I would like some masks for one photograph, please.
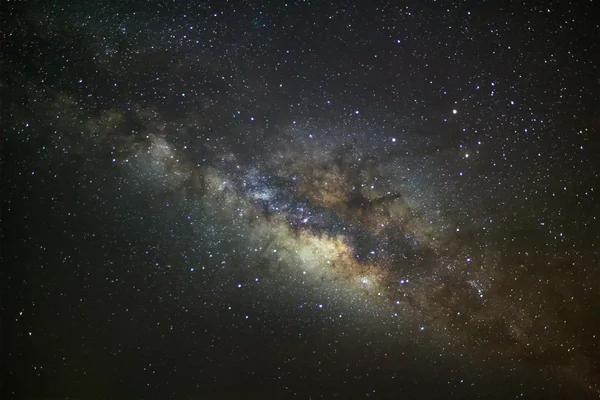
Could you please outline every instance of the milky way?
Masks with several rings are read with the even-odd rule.
[[[568,289],[547,288],[547,281],[530,277],[523,261],[512,262],[502,253],[505,247],[486,237],[486,230],[493,229],[493,216],[463,227],[457,216],[443,212],[441,194],[424,179],[410,178],[411,161],[402,137],[377,146],[359,142],[344,131],[319,135],[318,126],[290,127],[283,136],[268,141],[263,148],[252,151],[249,160],[243,160],[227,148],[200,152],[204,157],[199,161],[198,151],[192,147],[171,145],[166,135],[153,133],[142,137],[140,142],[123,145],[115,164],[123,164],[135,179],[180,193],[191,214],[209,213],[219,222],[238,232],[234,240],[226,233],[219,240],[227,239],[262,277],[282,282],[292,290],[317,290],[346,317],[359,319],[376,315],[375,328],[402,334],[425,334],[442,348],[456,352],[468,345],[470,352],[498,353],[498,358],[518,357],[533,363],[551,363],[552,373],[572,379],[585,386],[589,359],[564,321],[570,311],[557,310],[551,301],[568,295]],[[418,168],[426,176],[429,168],[434,169],[439,152],[433,159],[434,165]],[[318,308],[331,306],[310,300],[310,296],[305,299]],[[473,208],[470,213],[483,214],[483,209]],[[145,127],[144,132],[153,132],[155,127]],[[462,201],[469,203],[470,193]]]
[[[598,88],[592,54],[598,54],[590,7],[468,4],[311,4],[307,2],[134,6],[106,0],[90,11],[85,5],[41,2],[31,7],[9,6],[2,76],[3,104],[3,263],[10,267],[3,273],[6,322],[7,398],[239,398],[246,395],[268,398],[416,398],[583,398],[600,394],[599,261],[597,130]]]

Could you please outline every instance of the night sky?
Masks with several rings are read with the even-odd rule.
[[[108,0],[92,1],[4,1],[1,26],[2,169],[1,326],[2,399],[409,399],[480,398],[585,399],[600,397],[600,30],[593,2],[423,1],[393,2],[313,1],[145,2]]]

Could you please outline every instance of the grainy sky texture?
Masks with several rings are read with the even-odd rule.
[[[43,1],[7,2],[3,5],[1,90],[2,98],[2,398],[11,399],[420,399],[598,398],[600,387],[600,229],[599,194],[600,33],[594,2],[450,1],[365,2],[341,1],[221,2]]]

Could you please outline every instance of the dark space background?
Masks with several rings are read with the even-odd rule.
[[[599,86],[599,27],[593,2],[431,1],[383,2],[319,1],[139,2],[110,0],[93,2],[55,1],[3,2],[2,20],[1,310],[2,399],[173,399],[524,398],[582,399],[600,396],[600,339]]]

